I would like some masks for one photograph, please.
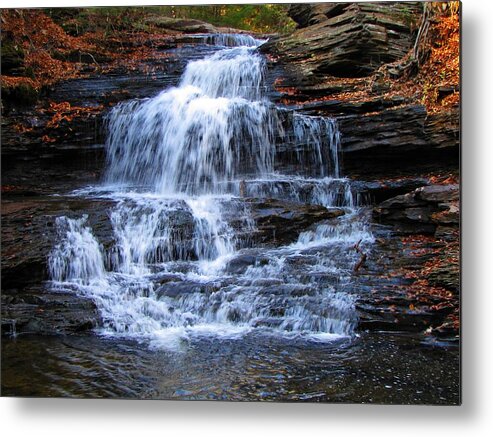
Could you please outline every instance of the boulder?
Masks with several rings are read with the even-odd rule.
[[[210,24],[199,20],[191,19],[184,19],[160,16],[152,16],[146,19],[146,24],[151,24],[159,28],[163,29],[167,29],[180,32],[187,33],[217,33],[217,28]]]
[[[430,185],[418,188],[411,192],[388,199],[378,205],[374,210],[376,218],[383,222],[391,223],[397,226],[398,230],[408,233],[435,233],[437,226],[458,226],[460,222],[459,197],[459,188],[458,184],[450,184],[446,185]]]
[[[433,203],[439,203],[455,201],[459,200],[459,184],[451,184],[449,185],[432,185],[426,186],[419,188],[415,191],[415,197],[419,200],[426,202]]]

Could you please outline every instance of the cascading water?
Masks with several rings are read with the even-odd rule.
[[[152,98],[120,103],[109,114],[107,148],[108,163],[103,195],[117,201],[110,214],[113,237],[110,244],[99,244],[97,231],[89,226],[85,217],[77,219],[58,218],[60,240],[50,254],[49,265],[53,281],[60,287],[71,287],[94,300],[100,310],[103,322],[101,333],[145,340],[155,346],[172,347],[178,341],[194,335],[236,336],[253,330],[281,335],[319,338],[351,334],[357,322],[351,290],[351,273],[357,257],[348,247],[359,242],[371,242],[372,236],[358,217],[349,182],[340,178],[338,153],[340,140],[336,122],[327,118],[291,113],[287,117],[266,98],[264,84],[265,62],[254,46],[262,42],[243,35],[235,45],[230,34],[215,41],[218,45],[239,47],[220,50],[207,58],[189,63],[178,86],[164,91]],[[345,207],[348,213],[335,223],[322,223],[301,233],[297,242],[281,247],[264,247],[255,241],[255,222],[245,197],[288,199],[296,202]],[[279,159],[280,146],[295,154],[288,169]],[[103,196],[87,189],[86,196]]]

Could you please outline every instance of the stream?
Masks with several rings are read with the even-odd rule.
[[[56,217],[56,241],[48,255],[49,280],[46,285],[52,293],[72,293],[94,303],[101,319],[92,336],[46,337],[25,335],[2,342],[3,392],[29,396],[104,397],[175,399],[255,400],[450,404],[459,398],[457,346],[428,344],[419,333],[366,331],[359,329],[359,304],[370,286],[356,273],[363,252],[370,260],[379,253],[374,241],[389,231],[375,227],[354,182],[345,178],[340,153],[340,132],[336,119],[304,114],[271,103],[266,82],[266,61],[256,48],[264,42],[245,35],[214,35],[203,42],[215,48],[189,60],[178,84],[151,96],[120,102],[107,115],[106,166],[101,183],[60,194],[68,199],[107,205],[102,222],[91,220],[90,213]],[[284,237],[289,221],[297,220],[293,205],[301,210],[302,223],[293,237]]]

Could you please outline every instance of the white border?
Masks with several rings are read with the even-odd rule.
[[[390,436],[394,437],[417,436],[489,436],[493,428],[492,377],[493,371],[492,350],[493,272],[492,209],[491,175],[493,167],[493,141],[487,141],[491,138],[493,96],[491,83],[493,75],[492,54],[493,2],[484,0],[463,0],[463,127],[462,163],[463,259],[463,405],[459,407],[329,405],[189,402],[31,399],[0,399],[0,432],[7,436],[68,436],[72,437],[127,436],[232,436],[236,437],[279,436]],[[3,0],[2,7],[96,6],[166,4],[171,2],[110,0],[100,1],[39,1]],[[177,0],[171,4],[186,4],[191,2]],[[193,3],[215,3],[214,1],[199,0]],[[235,3],[256,3],[249,1],[238,1]],[[233,3],[229,0],[216,3]]]

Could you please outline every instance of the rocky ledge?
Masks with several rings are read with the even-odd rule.
[[[109,252],[115,250],[115,238],[108,212],[115,206],[113,201],[102,199],[85,199],[72,196],[51,196],[14,192],[3,195],[2,204],[2,333],[8,335],[26,333],[57,334],[77,333],[91,330],[101,323],[94,303],[71,290],[54,288],[49,280],[48,265],[48,255],[56,244],[62,230],[57,228],[56,218],[62,216],[77,219],[86,216],[88,225],[100,244]],[[335,219],[345,214],[342,209],[271,199],[245,198],[246,207],[250,210],[256,226],[253,232],[239,234],[239,238],[271,247],[296,241],[298,235],[315,223]],[[176,211],[166,217],[174,235],[176,253],[187,253],[186,259],[196,259],[194,240],[194,218],[186,204],[177,205]],[[245,223],[237,218],[237,201],[228,208],[232,214],[228,219],[233,227],[240,227]],[[174,288],[176,293],[187,285],[181,283]],[[171,258],[176,254],[170,253]]]
[[[404,233],[435,233],[438,226],[458,226],[460,221],[459,204],[459,188],[458,184],[451,184],[449,185],[432,185],[421,187],[409,193],[391,198],[381,203],[374,209],[376,218],[382,222],[394,224],[397,231]]]

